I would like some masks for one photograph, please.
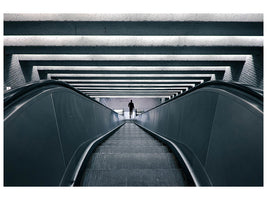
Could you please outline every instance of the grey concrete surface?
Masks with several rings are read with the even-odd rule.
[[[259,13],[249,13],[245,14],[241,13],[230,14],[216,13],[170,13],[166,14],[160,13],[154,14],[144,13],[136,14],[138,13],[124,14],[103,14],[99,13],[91,14],[77,14],[57,13],[59,14],[52,13],[46,14],[14,13],[6,13],[4,16],[4,21],[129,21],[127,22],[134,21],[205,21],[209,22],[213,21],[218,22],[222,21],[223,22],[263,22],[263,14]]]

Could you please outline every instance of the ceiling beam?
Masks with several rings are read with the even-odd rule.
[[[152,91],[160,91],[164,92],[169,90],[174,91],[180,90],[178,91],[186,90],[186,91],[191,87],[187,86],[182,86],[164,87],[165,86],[159,87],[141,87],[143,86],[137,87],[118,87],[107,86],[103,87],[73,87],[79,90],[95,90],[112,91],[125,91],[136,92],[149,91],[154,92]]]
[[[108,84],[104,84],[100,83],[102,84],[70,84],[71,86],[76,87],[115,87],[113,88],[120,87],[134,88],[143,87],[166,87],[164,88],[173,87],[193,87],[196,85],[194,84],[162,84],[133,84],[129,83],[123,84],[112,84],[114,83]]]
[[[41,14],[19,13],[5,13],[4,16],[4,21],[39,21],[37,22],[46,21],[94,21],[92,22],[99,21],[110,21],[108,22],[117,21],[135,22],[138,21],[182,21],[182,22],[186,21],[190,22],[192,21],[201,22],[206,21],[204,22],[209,22],[213,21],[218,22],[263,22],[263,14],[259,13],[245,13],[247,14],[237,13],[228,14],[220,13],[200,13],[196,14],[190,13],[177,14],[173,13],[163,14],[159,13],[155,14],[142,13],[134,14],[136,13],[122,14],[102,14],[98,13],[90,14],[73,14],[57,13],[59,14],[51,13]]]
[[[4,35],[159,35],[157,36],[170,35],[183,36],[187,35],[194,36],[198,35],[229,36],[259,36],[263,35],[263,22],[220,22],[216,21],[211,22],[203,21],[199,22],[187,21],[138,21],[133,22],[117,21],[76,21],[42,21],[44,22],[36,21],[4,21]]]
[[[66,82],[70,84],[74,84],[93,83],[127,83],[149,83],[175,83],[179,84],[179,83],[183,84],[192,83],[196,84],[198,83],[202,83],[205,81],[202,79],[182,80],[176,79],[178,80],[171,80],[173,79],[168,80],[162,79],[163,80],[147,79],[143,80],[135,79],[124,80],[124,79],[87,79],[57,79],[60,81]]]
[[[113,90],[120,91],[124,90],[131,91],[137,91],[144,90],[148,91],[161,90],[179,90],[187,90],[189,86],[183,86],[185,87],[180,86],[179,88],[179,86],[159,87],[141,87],[143,86],[137,87],[114,87],[110,86],[102,87],[81,87],[77,86],[74,88],[81,90],[100,90],[107,91],[105,90],[115,91]]]
[[[263,47],[263,37],[259,36],[4,36],[4,46],[17,47],[21,46],[25,47],[29,46],[30,47],[38,46],[51,47],[163,47],[185,47],[183,46],[192,47],[256,47]]]
[[[93,92],[88,92],[80,91],[88,95],[92,96],[96,96],[96,95],[100,96],[100,95],[104,96],[108,95],[119,96],[131,96],[129,95],[138,96],[150,96],[148,95],[155,96],[169,96],[174,95],[178,93],[179,93],[179,91],[175,91],[159,92],[160,91],[156,92],[126,92],[128,91],[124,92],[97,92],[91,91]]]
[[[230,68],[230,66],[36,66],[37,70],[52,71],[163,71],[199,71],[197,70],[204,71],[224,71]]]
[[[99,95],[95,94],[97,95],[90,95],[91,98],[170,98],[171,95]]]
[[[104,54],[100,55],[88,54],[89,55],[83,54],[69,54],[65,55],[41,54],[13,54],[21,61],[245,61],[249,54],[241,55],[229,55],[225,54],[215,55],[178,55],[163,55],[159,54],[149,55],[151,54],[145,55],[140,55],[122,54],[124,55],[118,54]]]
[[[59,73],[61,74],[48,73],[47,75],[48,79],[51,79],[53,77],[74,77],[72,78],[81,77],[86,78],[91,77],[110,78],[114,77],[119,78],[134,78],[138,77],[153,78],[157,77],[162,78],[172,78],[177,77],[181,78],[185,77],[187,78],[189,77],[198,79],[201,78],[210,78],[216,74],[74,74],[68,73],[70,74],[65,74]]]
[[[71,54],[69,55],[78,54],[123,54],[121,55],[128,54],[148,54],[146,55],[153,54],[165,54],[194,55],[198,55],[202,54],[207,55],[207,54],[214,55],[222,54],[226,55],[230,55],[234,54],[236,55],[253,54],[262,53],[264,47],[260,47],[244,46],[243,47],[237,46],[215,46],[211,47],[205,46],[76,46],[74,49],[74,46],[4,46],[4,50],[5,54]]]
[[[81,89],[77,89],[85,93],[112,93],[117,94],[124,93],[133,94],[131,93],[137,94],[135,93],[141,94],[139,93],[147,94],[145,93],[150,94],[150,93],[157,94],[174,93],[178,93],[182,91],[181,89],[173,90],[97,90]]]

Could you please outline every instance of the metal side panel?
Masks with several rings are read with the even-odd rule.
[[[180,125],[179,141],[187,145],[198,157],[202,164],[204,164],[206,158],[210,137],[211,130],[215,111],[217,102],[218,95],[213,92],[200,92],[186,96],[185,96],[181,100],[184,106],[181,120]],[[175,104],[178,106],[180,104]]]
[[[51,95],[50,93],[46,93],[40,95],[21,107],[11,116],[4,121],[4,186],[47,186],[58,185],[65,169],[65,166],[56,122],[53,108]]]
[[[89,138],[94,138],[96,135],[96,130],[93,109],[94,104],[84,97],[70,90],[62,88],[64,89],[58,89],[53,92],[53,102],[55,106],[57,120],[61,139],[65,157],[66,163],[68,163],[72,155],[81,143],[85,141]]]
[[[104,134],[110,130],[109,128],[111,124],[111,119],[112,111],[110,110],[105,110],[107,109],[101,106],[102,105],[95,104],[94,109],[94,113],[95,121],[97,128],[97,134],[101,135]]]
[[[169,126],[168,132],[165,133],[166,138],[167,136],[171,138],[180,138],[180,132],[181,134],[180,128],[181,130],[182,121],[184,106],[185,102],[181,100],[179,104],[175,103],[175,101],[171,101],[169,107],[169,115],[168,128]]]
[[[208,154],[207,155],[207,159],[205,167],[214,185],[218,185],[223,186],[223,185],[246,186],[263,186],[263,117],[259,112],[248,109],[246,105],[239,101],[237,101],[224,95],[220,95],[218,100],[216,112],[214,119],[211,136]]]
[[[122,123],[122,117],[108,108],[91,99],[84,96],[76,91],[59,84],[54,87],[51,82],[51,87],[47,87],[41,88],[42,84],[25,91],[25,94],[20,95],[11,106],[5,108],[4,131],[4,185],[11,186],[49,186],[70,185],[72,182],[72,176],[76,168],[75,164],[77,164],[83,154],[85,144],[89,143],[99,137],[109,132]]]
[[[188,94],[150,110],[137,117],[136,122],[148,129],[171,140],[180,147],[190,164],[195,174],[200,179],[201,185],[234,186],[263,186],[263,113],[257,105],[257,101],[252,99],[246,99],[244,95],[239,95],[240,91],[237,93],[219,88],[201,88]],[[169,122],[166,123],[166,116],[169,116]],[[204,177],[203,181],[201,177]]]

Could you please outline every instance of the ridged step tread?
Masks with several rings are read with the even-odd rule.
[[[164,147],[158,146],[140,146],[138,145],[133,147],[131,146],[107,146],[101,145],[96,149],[95,153],[122,153],[120,152],[129,153],[168,153],[169,151],[169,149],[167,147],[163,146]]]
[[[151,140],[151,136],[147,135],[142,135],[134,134],[136,135],[130,134],[132,135],[128,134],[129,135],[123,134],[120,135],[118,134],[114,135],[113,135],[109,137],[109,140],[113,140],[124,139],[134,140],[135,139],[146,139]]]
[[[126,140],[120,139],[122,140],[108,140],[101,145],[121,146],[151,146],[153,145],[162,146],[162,143],[161,143],[156,140],[141,140],[143,139],[136,140],[138,139],[132,140],[128,140],[124,139]]]
[[[157,140],[133,123],[127,123],[95,149],[94,153],[90,157],[83,175],[81,184],[87,186],[178,186],[187,185],[187,181],[181,168],[175,156],[171,153],[169,148],[159,141]]]
[[[107,170],[116,169],[172,169],[179,168],[179,166],[173,154],[171,153],[116,153],[108,154],[94,153],[91,158],[91,159],[88,163],[87,167],[91,169]]]
[[[130,169],[132,170],[127,169],[105,170],[90,170],[85,171],[85,177],[82,181],[83,185],[92,186],[182,186],[187,184],[184,176],[182,171],[178,169]]]

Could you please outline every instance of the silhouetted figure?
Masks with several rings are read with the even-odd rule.
[[[133,112],[134,108],[134,103],[133,105],[132,99],[128,105],[129,109],[129,113],[130,119]]]

